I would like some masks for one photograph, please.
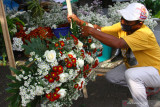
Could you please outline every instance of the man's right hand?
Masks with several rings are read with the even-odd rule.
[[[78,24],[82,21],[74,14],[70,15],[68,15],[67,18],[70,23],[72,18],[73,20],[74,21]]]

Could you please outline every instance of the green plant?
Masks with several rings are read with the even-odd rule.
[[[13,18],[10,18],[9,15],[7,16],[6,17],[8,27],[9,35],[10,33],[10,38],[12,38],[17,31],[15,23],[16,25],[16,22],[20,22],[23,26],[24,24],[24,22],[18,18],[17,17]],[[0,25],[0,55],[4,52],[6,52],[5,45],[3,37],[2,27]]]
[[[31,13],[33,17],[39,17],[37,16],[41,17],[42,17],[42,16],[44,12],[44,10],[41,6],[39,2],[39,0],[33,0],[28,2],[27,1],[28,7],[28,9],[31,10]]]
[[[160,0],[144,0],[142,1],[143,0],[139,1],[147,7],[147,9],[151,10],[152,15],[156,17],[157,16],[156,13],[157,15],[160,10]]]
[[[155,16],[156,18],[160,18],[160,10]]]

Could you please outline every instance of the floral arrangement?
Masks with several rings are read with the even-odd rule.
[[[72,33],[71,35],[63,36],[59,39],[54,36],[50,39],[46,39],[50,42],[48,44],[44,39],[36,38],[32,38],[30,42],[26,40],[27,45],[23,45],[26,54],[30,56],[24,66],[20,66],[19,69],[10,68],[16,75],[16,77],[12,76],[6,76],[10,79],[14,81],[13,83],[9,83],[8,86],[7,92],[12,93],[12,96],[7,99],[11,102],[9,106],[34,106],[39,103],[43,106],[60,107],[64,105],[71,106],[73,100],[77,100],[78,97],[82,95],[81,90],[86,85],[88,81],[94,79],[96,75],[93,69],[91,68],[95,68],[98,64],[98,60],[97,56],[102,55],[102,47],[101,43],[93,38],[89,37],[81,37],[80,31],[78,26],[73,21],[73,29],[71,29]]]
[[[100,26],[108,26],[112,25],[112,23],[108,21],[108,19],[106,15],[103,15],[102,6],[101,8],[102,1],[98,0],[94,0],[91,4],[91,6],[90,6],[87,4],[83,5],[85,6],[80,6],[77,11],[77,14],[80,19],[86,21],[90,23],[99,25]]]
[[[132,0],[129,2],[117,2],[112,6],[110,5],[108,9],[108,13],[109,17],[108,21],[111,22],[113,23],[111,24],[114,24],[120,21],[121,15],[117,13],[117,10],[119,10],[124,8],[131,3],[136,2],[138,1],[136,0]],[[149,17],[145,20],[144,24],[148,26],[150,29],[154,30],[154,27],[157,26],[157,22],[153,19],[152,19],[151,15],[152,17],[151,13],[149,13]]]

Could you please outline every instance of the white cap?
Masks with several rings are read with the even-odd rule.
[[[132,3],[128,5],[125,9],[119,10],[118,11],[123,17],[125,19],[128,21],[133,21],[137,20],[144,21],[146,19],[147,19],[149,13],[145,6],[143,4],[139,3]]]

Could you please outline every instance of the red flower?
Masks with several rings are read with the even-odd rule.
[[[93,70],[91,69],[87,72],[89,73]]]
[[[65,45],[64,42],[65,41],[60,41],[61,46],[63,47]]]
[[[57,66],[53,66],[53,71],[58,71],[58,67]]]
[[[57,92],[61,89],[58,87],[56,87],[55,90]]]
[[[63,71],[59,71],[59,74],[63,73]]]
[[[57,77],[57,73],[55,72],[51,72],[51,76],[54,78]]]
[[[96,51],[97,53],[97,51],[96,47],[93,51],[93,55]]]
[[[79,50],[84,53],[84,50],[83,49]]]
[[[59,99],[60,95],[57,93],[53,93],[53,97],[55,100]]]
[[[84,56],[84,53],[81,53],[81,56]]]
[[[74,44],[77,45],[78,44],[78,40],[75,40],[74,38]]]
[[[51,93],[45,95],[46,97],[46,98],[50,99],[51,97]]]
[[[76,63],[76,58],[73,58],[71,59],[72,63]]]
[[[61,57],[63,55],[62,51],[60,51]]]
[[[56,81],[59,81],[60,77],[58,75],[56,78]]]
[[[50,75],[48,73],[47,75],[43,77],[46,79],[49,79],[50,77]]]
[[[74,88],[78,88],[79,86],[80,85],[76,84],[75,83]]]
[[[89,68],[89,64],[86,65],[86,70],[90,69]]]
[[[66,63],[67,62],[70,60],[67,58],[64,59]]]
[[[59,65],[58,67],[58,71],[63,71],[63,66]]]
[[[51,77],[48,79],[49,83],[53,83],[54,81],[55,80]]]
[[[102,56],[102,51],[98,56],[100,56],[98,57]]]
[[[52,96],[49,100],[52,102],[55,101],[55,100]]]
[[[91,52],[86,53],[91,56]]]
[[[98,60],[96,60],[94,65],[91,67],[93,68],[97,67],[99,63]]]
[[[92,39],[88,39],[88,42],[91,43],[92,41]]]
[[[70,58],[73,58],[73,55],[72,54],[68,54],[69,59]]]
[[[58,47],[60,45],[57,43],[55,43],[55,47]]]
[[[72,66],[75,67],[76,67],[76,63],[73,63]]]
[[[83,77],[86,78],[87,76],[86,72],[85,74],[84,72]]]
[[[66,66],[67,68],[71,68],[72,67],[72,63],[70,62],[68,62]]]

